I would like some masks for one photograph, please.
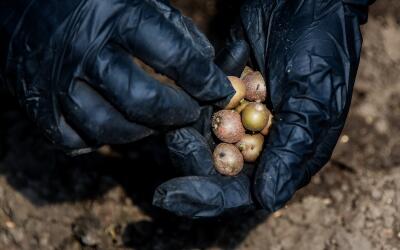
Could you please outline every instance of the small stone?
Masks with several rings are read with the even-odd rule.
[[[381,233],[382,237],[387,238],[385,239],[389,239],[392,238],[394,234],[393,230],[389,228],[385,228]]]
[[[389,190],[385,190],[383,196],[383,198],[386,204],[391,205],[393,202],[394,197],[395,199],[396,193],[394,190],[390,189]]]
[[[273,216],[275,218],[279,218],[283,216],[283,212],[280,210],[275,212],[274,211]]]
[[[344,195],[341,191],[337,190],[333,190],[331,193],[331,194],[337,203],[338,202],[342,202],[344,199]]]
[[[42,246],[47,246],[49,245],[50,235],[49,233],[42,233],[40,238],[39,240],[39,244]]]
[[[332,204],[332,200],[330,198],[327,198],[323,199],[323,204],[327,206],[331,204]]]
[[[5,224],[8,229],[14,229],[16,226],[14,222],[10,221],[6,221]]]
[[[113,148],[109,145],[105,145],[103,146],[98,149],[97,148],[97,153],[103,156],[108,157],[120,157],[120,154],[113,150]]]
[[[373,228],[375,226],[373,222],[371,221],[367,221],[365,224],[366,228]]]
[[[371,194],[372,198],[374,198],[376,200],[380,200],[382,196],[382,192],[377,189],[373,189],[375,190],[372,190]]]
[[[394,216],[390,215],[386,213],[385,214],[384,218],[383,216],[384,226],[385,226],[389,228],[393,227],[395,222],[395,220]]]
[[[101,225],[97,218],[90,216],[86,216],[88,217],[81,217],[76,220],[74,224],[72,229],[75,236],[84,245],[91,247],[93,247],[97,245],[101,242],[101,237],[98,232],[99,229]]]
[[[386,120],[382,119],[378,120],[375,124],[375,127],[378,132],[382,134],[384,134],[388,132],[389,128],[388,122]]]
[[[370,218],[375,220],[376,219],[382,216],[382,211],[380,207],[376,206],[371,204],[369,207],[369,211],[367,216]]]
[[[92,234],[86,234],[81,237],[81,241],[84,245],[89,246],[94,246],[99,245],[97,244],[101,241],[100,240],[96,235]]]
[[[348,135],[343,135],[340,139],[340,141],[343,145],[344,144],[348,143],[350,138],[349,137]]]
[[[321,184],[322,181],[320,175],[317,175],[312,178],[312,183],[317,184],[315,185]]]
[[[344,191],[348,191],[349,190],[349,186],[347,184],[343,184],[341,187],[342,190]]]

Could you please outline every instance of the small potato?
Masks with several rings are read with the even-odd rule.
[[[234,176],[240,173],[243,168],[244,160],[242,155],[238,148],[231,144],[221,143],[215,149],[213,154],[214,162],[215,167],[218,172],[224,175],[230,176]]]

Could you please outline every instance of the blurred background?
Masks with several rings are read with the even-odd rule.
[[[350,113],[346,126],[331,160],[320,174],[314,177],[310,185],[298,192],[293,200],[283,209],[271,215],[260,212],[213,220],[193,221],[175,217],[151,206],[152,192],[157,185],[176,174],[163,160],[166,156],[161,151],[156,155],[152,154],[147,142],[163,146],[160,138],[150,138],[142,142],[139,148],[135,144],[115,149],[104,147],[98,152],[70,159],[49,144],[26,118],[14,102],[1,95],[2,105],[0,111],[0,136],[5,138],[0,145],[0,250],[41,249],[63,249],[67,250],[92,249],[261,249],[280,250],[287,249],[306,250],[343,249],[347,250],[400,249],[400,14],[400,2],[396,0],[379,0],[371,7],[369,22],[363,27],[364,43],[362,58]],[[193,19],[219,49],[227,34],[227,28],[237,15],[237,2],[224,0],[176,0],[172,3]]]

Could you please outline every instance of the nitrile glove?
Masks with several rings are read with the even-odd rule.
[[[184,174],[191,176],[174,179],[158,187],[154,197],[154,204],[177,214],[194,218],[215,216],[234,211],[243,211],[255,208],[263,208],[270,212],[274,211],[285,205],[298,189],[309,183],[311,177],[315,174],[326,164],[330,157],[345,123],[351,100],[357,70],[359,63],[362,40],[359,28],[361,22],[366,21],[367,1],[315,0],[295,1],[275,0],[249,0],[241,7],[241,26],[233,29],[233,37],[237,40],[244,39],[250,45],[252,66],[261,72],[266,80],[269,100],[266,105],[272,110],[274,117],[272,128],[266,142],[262,155],[250,174],[242,173],[235,177],[223,177],[213,170],[211,132],[210,124],[212,111],[203,116],[205,126],[200,129],[182,128],[168,134],[167,139],[172,159],[184,170]],[[223,67],[236,64],[231,62],[225,62]],[[224,69],[231,73],[241,73],[234,70]],[[241,57],[231,55],[224,59]],[[236,48],[237,53],[243,53],[241,49]]]
[[[196,120],[200,114],[198,102],[215,103],[224,104],[234,91],[224,74],[213,62],[213,49],[205,37],[194,26],[189,19],[185,18],[165,1],[149,0],[3,0],[0,4],[0,71],[2,80],[26,110],[28,114],[52,141],[68,150],[78,150],[74,153],[84,152],[82,149],[103,144],[117,144],[135,141],[151,134],[158,129],[184,125]],[[176,81],[182,88],[162,84],[154,79],[133,62],[133,57],[138,58],[159,72]]]

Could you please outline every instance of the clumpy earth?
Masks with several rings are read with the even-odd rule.
[[[6,135],[0,149],[3,153],[0,163],[0,249],[14,250],[27,249],[63,249],[67,250],[92,249],[258,249],[281,250],[285,249],[310,250],[341,249],[345,250],[400,249],[400,23],[400,3],[396,0],[379,0],[371,9],[369,23],[363,27],[364,48],[349,119],[332,158],[322,172],[315,176],[309,186],[301,190],[285,208],[271,215],[260,212],[229,218],[201,221],[192,221],[170,215],[151,206],[152,191],[158,184],[175,175],[164,160],[166,156],[161,149],[154,155],[154,147],[148,144],[163,146],[160,138],[151,138],[141,142],[140,147],[135,144],[114,149],[106,147],[95,153],[71,159],[47,143],[11,100],[8,107],[2,106],[0,134]],[[196,21],[214,40],[219,26],[214,24],[223,1],[177,1],[173,1]]]

